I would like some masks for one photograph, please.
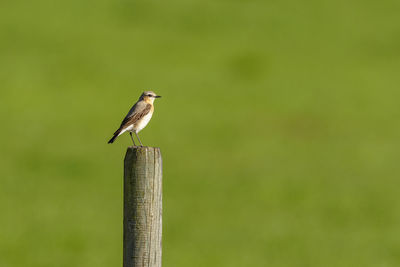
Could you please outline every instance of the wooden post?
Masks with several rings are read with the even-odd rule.
[[[162,251],[161,247],[162,227],[162,160],[159,148],[149,147],[128,147],[124,162],[124,210],[123,233],[123,267],[161,267],[161,259]]]

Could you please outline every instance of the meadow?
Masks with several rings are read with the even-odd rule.
[[[139,135],[144,145],[161,147],[164,162],[163,267],[191,266],[228,267],[250,266],[291,267],[400,266],[400,178],[399,162],[400,34],[399,1],[312,1],[173,0],[168,2],[154,0],[48,1],[4,1],[0,3],[0,116],[2,130],[0,136],[0,267],[99,267],[122,266],[122,194],[123,156],[131,143],[129,135],[122,135],[112,146],[106,143],[143,90],[152,90],[163,97],[156,101],[154,118]]]

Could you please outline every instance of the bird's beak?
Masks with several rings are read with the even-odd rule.
[[[162,97],[158,95],[156,96],[154,97],[156,98],[160,98]]]

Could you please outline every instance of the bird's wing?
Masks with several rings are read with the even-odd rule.
[[[120,128],[121,130],[133,124],[142,118],[146,115],[151,111],[151,104],[150,104],[143,102],[139,102],[135,104],[128,113],[122,122]]]

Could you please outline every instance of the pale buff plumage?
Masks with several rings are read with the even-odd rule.
[[[154,110],[154,105],[153,105],[155,98],[162,97],[157,95],[151,91],[146,91],[142,93],[139,99],[130,110],[126,116],[123,120],[118,130],[114,134],[112,138],[110,139],[108,143],[113,143],[117,137],[127,131],[129,132],[132,139],[134,146],[135,144],[132,133],[135,133],[141,145],[142,144],[139,138],[138,134],[149,122],[153,114]]]

